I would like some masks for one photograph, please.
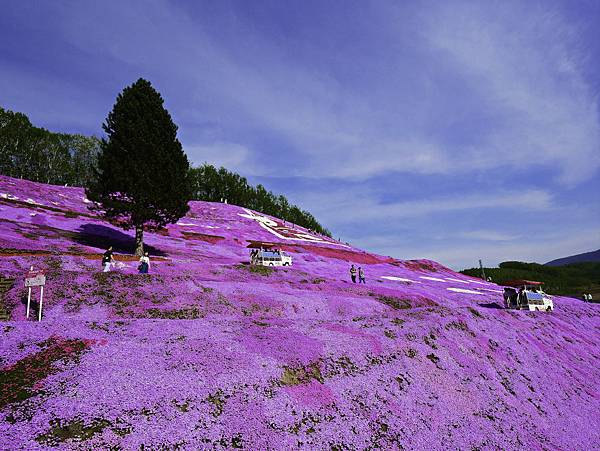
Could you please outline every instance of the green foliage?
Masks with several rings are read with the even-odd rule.
[[[314,362],[306,366],[285,367],[282,375],[280,379],[280,383],[285,386],[294,386],[309,383],[313,379],[320,383],[324,383],[324,378],[322,374],[318,363]]]
[[[327,236],[331,236],[330,232],[321,225],[310,213],[290,204],[286,198],[281,195],[277,196],[260,184],[254,187],[249,184],[247,179],[222,167],[218,169],[208,163],[190,170],[193,189],[193,198],[199,200],[217,202],[227,199],[228,203],[245,207],[283,219]]]
[[[39,344],[40,351],[27,355],[13,364],[0,369],[0,410],[11,404],[18,403],[37,395],[40,389],[39,382],[58,371],[54,364],[61,361],[63,365],[79,361],[79,355],[89,348],[89,344],[84,341],[76,339],[63,339],[52,336],[47,340]]]
[[[247,265],[239,264],[241,265],[236,265],[236,268],[244,270],[246,270],[252,273],[257,274],[264,276],[269,276],[273,273],[274,269],[273,267],[264,266],[260,265]]]
[[[215,417],[219,417],[223,412],[226,401],[224,398],[223,392],[219,389],[214,393],[208,396],[207,400],[213,407],[211,414]]]
[[[398,298],[399,297],[391,296],[380,295],[375,297],[381,302],[396,310],[407,309],[413,308],[411,303],[410,300]]]
[[[99,154],[109,145],[129,149],[134,140],[152,135],[142,131],[144,120],[137,112],[145,107],[140,104],[135,107],[122,108],[111,113],[113,119],[133,115],[129,130],[135,132],[127,139],[123,139],[123,133],[119,133],[112,139],[108,129],[109,139],[103,142],[97,138],[73,134],[54,133],[32,125],[27,116],[0,108],[0,174],[52,184],[65,184],[97,189],[99,184],[93,182],[97,179]],[[290,203],[284,196],[275,194],[261,185],[251,186],[245,178],[222,167],[218,169],[211,165],[206,164],[189,170],[188,178],[181,178],[190,182],[192,191],[191,199],[218,202],[225,198],[230,203],[248,208],[283,219],[331,237],[331,233],[319,223],[313,215]],[[133,164],[132,156],[138,161],[139,153],[145,153],[144,146],[136,146],[132,155],[123,153],[109,163],[121,167],[120,173],[132,178],[140,176],[144,177],[135,185],[147,190],[150,184],[155,188],[160,181],[159,173],[152,173],[148,177],[150,153],[146,153],[142,164]],[[157,124],[171,122],[168,114],[163,108],[162,118]],[[168,127],[173,136],[176,129],[172,121]],[[154,91],[159,100],[152,108],[163,104],[159,94]],[[117,131],[124,132],[126,127],[119,127]],[[125,90],[118,98],[124,98]],[[160,135],[160,142],[166,137]],[[155,134],[160,134],[156,128]]]
[[[66,184],[78,186],[86,186],[92,179],[97,156],[100,148],[100,141],[94,137],[51,132],[45,129],[33,126],[26,115],[6,110],[0,107],[0,173],[8,176],[55,184]]]
[[[563,266],[547,266],[536,263],[529,263],[514,261],[501,262],[498,268],[484,268],[486,275],[490,276],[495,283],[502,284],[510,280],[519,279],[531,280],[544,282],[544,290],[550,294],[574,296],[578,297],[584,292],[596,293],[600,287],[600,263],[596,262],[575,263]],[[479,278],[481,272],[480,268],[471,268],[461,271],[461,273]]]
[[[81,418],[71,422],[62,423],[56,419],[51,421],[51,428],[49,432],[40,435],[36,437],[36,441],[42,444],[49,445],[55,445],[69,440],[76,439],[83,441],[90,439],[94,435],[102,432],[107,427],[111,425],[109,421],[102,419],[95,420],[89,425],[85,425]]]
[[[433,353],[431,353],[426,356],[427,360],[428,359],[433,363],[437,365],[437,364],[439,361],[440,360],[438,356],[437,356]]]

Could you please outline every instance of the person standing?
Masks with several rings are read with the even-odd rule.
[[[353,283],[356,283],[356,269],[352,263],[350,270],[350,273],[351,279]]]
[[[147,252],[146,251],[142,257],[140,257],[140,264],[138,268],[140,273],[143,274],[147,274],[149,270],[150,262],[149,257],[149,253]]]
[[[364,271],[361,266],[358,269],[359,283],[363,283],[366,284],[365,275]]]
[[[113,252],[113,247],[109,246],[107,250],[104,253],[102,258],[103,272],[109,272],[110,270],[111,265],[114,261]]]

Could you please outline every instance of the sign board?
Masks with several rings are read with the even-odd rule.
[[[35,277],[41,275],[45,275],[45,271],[43,270],[35,270],[31,269],[27,272],[26,277],[26,278],[30,278]]]
[[[25,282],[25,287],[44,286],[45,284],[46,279],[45,274],[41,271],[37,271],[39,272],[30,272],[26,275]]]
[[[45,281],[46,281],[45,272],[41,270],[35,271],[33,265],[28,272],[25,277],[25,285],[28,289],[28,294],[26,316],[29,319],[31,301],[32,287],[39,286],[40,288],[40,297],[38,307],[38,321],[41,321],[42,317],[42,313],[43,297]]]

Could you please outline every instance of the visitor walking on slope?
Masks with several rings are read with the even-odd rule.
[[[146,251],[142,257],[140,257],[140,264],[138,267],[140,273],[143,274],[147,274],[149,270],[150,262],[149,257],[149,253],[147,252]]]
[[[109,246],[107,250],[104,253],[102,258],[103,272],[109,272],[110,270],[111,264],[115,261],[113,255],[113,247]]]
[[[366,284],[365,275],[364,271],[361,266],[358,269],[359,283],[363,283]]]
[[[352,263],[350,270],[350,273],[351,279],[353,283],[356,283],[356,269]]]

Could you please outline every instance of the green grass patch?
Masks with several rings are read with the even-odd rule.
[[[385,330],[384,333],[385,336],[391,339],[396,339],[397,337],[396,333],[395,333],[391,330]]]
[[[453,321],[445,325],[446,330],[458,330],[466,333],[474,337],[476,335],[475,334],[468,326],[465,321]]]
[[[47,377],[57,372],[54,363],[60,361],[64,363],[79,362],[79,356],[90,346],[86,341],[75,339],[67,339],[53,336],[38,345],[43,349],[27,356],[0,371],[0,408],[1,409],[7,405],[25,400],[38,394],[39,383]]]
[[[239,264],[234,267],[241,270],[245,270],[251,273],[260,275],[265,276],[269,276],[273,273],[274,269],[273,267],[264,266],[260,265],[249,265]]]
[[[440,359],[433,353],[431,353],[426,356],[432,363],[433,363],[437,365]]]
[[[285,367],[279,383],[285,386],[292,386],[301,385],[307,383],[312,379],[316,380],[321,383],[324,383],[324,379],[321,373],[318,363],[312,363],[307,366]]]
[[[154,308],[146,310],[146,316],[150,318],[171,319],[196,319],[204,317],[204,313],[197,307],[192,307],[184,308],[173,310],[162,310]]]
[[[483,317],[481,313],[477,310],[472,307],[467,307],[468,311],[474,316],[478,318],[482,318]]]
[[[215,417],[219,417],[223,412],[226,401],[221,390],[217,390],[216,392],[208,396],[207,401],[212,405],[212,409],[211,414]]]
[[[376,299],[386,305],[394,309],[399,310],[404,309],[408,309],[412,308],[412,304],[411,304],[410,300],[400,298],[393,296],[388,296],[380,295],[376,297]]]
[[[274,269],[273,268],[259,265],[251,265],[250,264],[249,269],[250,272],[255,274],[259,274],[263,276],[269,276],[273,273]]]
[[[51,427],[49,431],[36,437],[36,441],[41,444],[49,446],[56,446],[69,440],[82,441],[88,440],[97,434],[102,433],[105,429],[110,428],[116,434],[122,437],[128,434],[133,430],[129,427],[119,427],[115,426],[108,420],[101,418],[97,418],[86,424],[82,419],[75,419],[68,422],[61,421],[60,419],[55,419],[50,422]]]

